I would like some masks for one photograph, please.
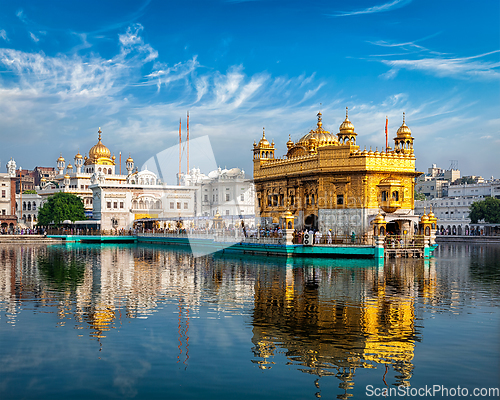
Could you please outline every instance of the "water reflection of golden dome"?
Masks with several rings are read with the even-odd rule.
[[[397,135],[399,137],[410,138],[411,136],[411,131],[409,127],[405,124],[405,114],[403,111],[403,122],[399,129],[398,128]]]
[[[109,158],[111,157],[111,153],[109,149],[104,145],[102,144],[101,139],[101,134],[102,132],[100,128],[99,129],[98,143],[92,147],[89,151],[89,158],[92,159],[105,158]]]

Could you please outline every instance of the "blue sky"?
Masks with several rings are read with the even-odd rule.
[[[251,177],[252,167],[251,147],[266,127],[266,137],[275,140],[279,155],[284,154],[289,133],[295,141],[315,126],[317,110],[322,110],[324,126],[335,134],[349,106],[349,117],[358,132],[358,145],[382,149],[385,144],[385,115],[389,117],[390,139],[394,137],[404,110],[415,140],[418,170],[425,172],[432,162],[447,168],[456,159],[463,174],[500,177],[500,2],[492,1],[375,0],[371,1],[242,1],[236,0],[174,1],[8,1],[2,0],[0,18],[0,126],[2,171],[11,156],[23,167],[54,166],[59,153],[72,160],[78,150],[84,154],[96,141],[98,127],[102,127],[103,141],[115,154],[132,155],[138,165],[160,151],[177,143],[179,117],[184,121],[189,109],[191,138],[209,134],[217,162],[223,167],[242,166]]]

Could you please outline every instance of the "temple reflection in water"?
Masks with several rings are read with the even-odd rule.
[[[189,318],[197,315],[202,304],[210,303],[214,312],[233,314],[246,313],[251,317],[253,362],[263,370],[272,368],[278,354],[284,355],[299,370],[319,377],[334,375],[340,380],[339,385],[346,392],[339,397],[349,397],[354,385],[356,369],[378,367],[382,377],[385,364],[395,370],[398,384],[409,385],[412,376],[415,345],[422,339],[415,300],[434,302],[437,284],[432,260],[386,262],[385,266],[378,267],[371,260],[317,260],[313,261],[254,258],[246,260],[216,256],[193,258],[188,252],[172,251],[152,246],[68,246],[1,247],[0,252],[0,309],[14,325],[23,300],[33,301],[40,311],[57,313],[60,327],[69,322],[82,334],[86,333],[105,347],[109,329],[125,329],[124,319],[150,317],[158,308],[173,304],[178,312],[179,360],[185,363],[189,355]]]

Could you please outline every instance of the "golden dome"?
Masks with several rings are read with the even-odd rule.
[[[57,162],[63,162],[66,160],[62,157],[62,153],[59,158],[58,157]]]
[[[64,179],[70,179],[70,177],[68,173],[67,172],[64,176]]]
[[[354,133],[354,127],[350,120],[348,118],[348,109],[346,106],[346,117],[342,124],[340,125],[339,129],[340,133],[345,134],[349,134]]]
[[[79,150],[76,156],[75,154],[75,159],[82,159],[83,157],[79,152]]]
[[[291,136],[289,134],[289,139],[286,144],[288,149],[289,149],[294,146],[294,142],[291,140]]]
[[[44,177],[42,177],[41,180],[41,182],[46,182],[46,178]]]
[[[411,131],[409,127],[405,124],[405,114],[403,111],[403,122],[399,129],[398,128],[397,134],[398,138],[404,137],[405,138],[411,138]]]
[[[100,128],[99,129],[98,143],[92,147],[89,151],[89,158],[92,159],[105,158],[109,158],[111,157],[111,153],[109,149],[104,145],[102,144],[101,139],[101,134],[102,132]]]
[[[130,154],[126,161],[126,163],[132,163],[133,161],[132,156],[131,158]]]
[[[321,112],[318,112],[317,117],[318,117],[317,128],[316,130],[312,130],[301,138],[296,144],[305,145],[313,138],[316,142],[315,144],[313,140],[313,144],[321,147],[322,146],[338,144],[338,140],[336,136],[327,131],[322,128],[322,116]]]
[[[373,221],[373,223],[377,224],[384,223],[385,221],[385,220],[381,213],[379,212]]]
[[[423,222],[427,222],[429,221],[429,217],[424,213],[421,217],[420,221]]]
[[[74,167],[70,164],[68,164],[67,169],[71,169],[72,171],[73,168]]]
[[[115,155],[114,155],[111,157],[113,161],[116,159]]]
[[[258,146],[259,147],[263,147],[270,146],[270,144],[266,138],[265,137],[265,130],[263,127],[263,135],[261,140],[259,141]]]

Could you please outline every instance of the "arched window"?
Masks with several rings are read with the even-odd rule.
[[[148,209],[150,208],[150,204],[149,200],[146,200],[145,205],[147,210]]]
[[[103,170],[100,168],[99,167],[98,172],[101,172]]]
[[[392,199],[395,201],[399,201],[399,192],[397,191],[393,191],[392,195]]]
[[[32,210],[36,210],[36,204],[33,200],[32,206]]]
[[[381,236],[385,235],[385,229],[382,225],[380,228],[380,235],[383,235]]]
[[[26,202],[23,202],[23,210],[26,210]]]
[[[162,201],[158,200],[156,202],[156,207],[157,209],[161,209],[161,202]]]
[[[144,204],[143,200],[140,200],[139,203],[139,209],[144,209]]]
[[[28,202],[27,205],[27,209],[30,210],[31,210],[31,202]]]
[[[381,198],[382,196],[382,201],[387,201],[387,191],[382,191],[382,195]]]
[[[108,170],[108,174],[112,174],[112,171],[110,167]]]
[[[132,208],[135,209],[137,209],[137,201],[135,200],[133,200],[132,204]]]

